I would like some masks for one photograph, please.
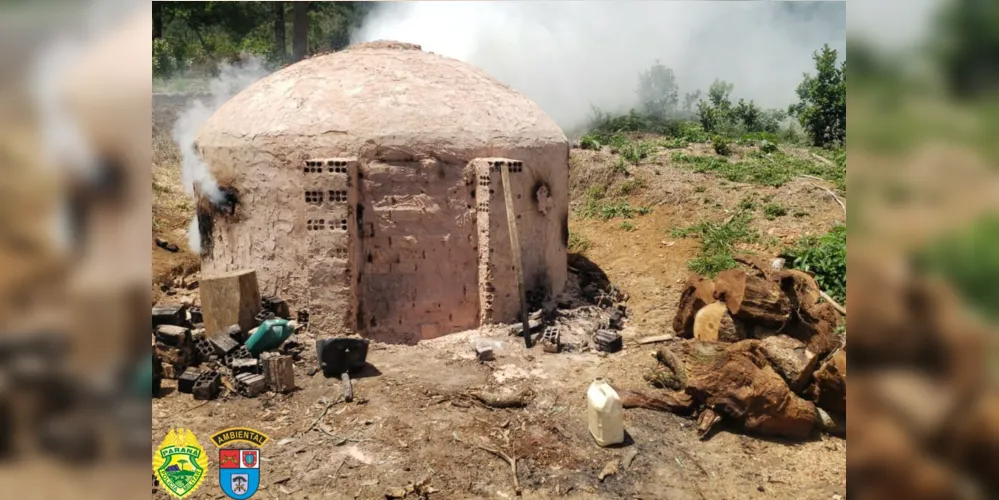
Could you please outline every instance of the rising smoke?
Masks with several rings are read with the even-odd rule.
[[[208,96],[203,100],[195,100],[179,114],[172,131],[172,136],[179,149],[181,157],[181,180],[185,190],[193,198],[195,194],[195,186],[200,194],[207,197],[214,205],[224,201],[224,196],[209,168],[198,156],[195,149],[195,144],[198,132],[207,119],[227,101],[245,88],[269,73],[262,58],[251,58],[239,64],[225,64],[220,67],[219,75],[210,81]],[[190,248],[197,253],[202,252],[197,217],[195,216],[189,225],[187,234]]]
[[[796,100],[795,90],[805,72],[814,72],[812,53],[826,43],[844,54],[846,2],[493,2],[381,2],[351,39],[355,42],[389,39],[420,44],[424,49],[474,64],[534,100],[566,130],[575,130],[586,123],[592,106],[608,111],[623,111],[634,106],[639,73],[658,61],[675,70],[681,92],[705,91],[716,77],[736,84],[732,97],[752,98],[765,107],[784,107]]]

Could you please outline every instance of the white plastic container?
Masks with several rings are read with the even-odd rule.
[[[624,442],[623,411],[622,403],[619,396],[616,392],[602,377],[598,377],[592,382],[587,391],[588,407],[588,423],[591,434],[600,446],[608,446]]]

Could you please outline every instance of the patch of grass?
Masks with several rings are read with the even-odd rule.
[[[793,248],[785,250],[782,255],[786,260],[787,266],[810,273],[814,276],[821,289],[842,304],[846,299],[846,230],[845,226],[840,225],[835,227],[826,234],[819,237],[815,236],[804,237],[798,240]]]
[[[619,201],[602,205],[599,209],[598,213],[598,217],[606,221],[616,218],[620,218],[629,219],[635,216],[637,210],[631,206],[627,201]]]
[[[635,193],[646,187],[646,182],[642,179],[636,178],[632,178],[621,183],[619,190],[622,195],[630,195]]]
[[[654,149],[652,144],[645,141],[636,141],[634,142],[629,142],[620,148],[620,153],[623,158],[632,164],[637,165],[651,154]]]
[[[687,167],[698,173],[712,172],[732,182],[741,182],[779,187],[796,177],[804,174],[816,176],[835,182],[841,191],[845,191],[846,169],[845,153],[840,160],[839,156],[832,167],[808,160],[800,159],[780,152],[767,154],[757,151],[749,154],[743,161],[731,161],[717,157],[690,155],[683,152],[674,152],[670,159],[681,166]]]
[[[995,285],[999,278],[999,253],[995,252],[999,245],[999,215],[990,214],[973,222],[968,226],[941,236],[939,239],[914,255],[915,267],[923,273],[938,276],[950,283],[971,309],[979,313],[985,318],[993,322],[999,322],[999,289]]]
[[[764,206],[764,213],[765,217],[769,220],[773,220],[779,217],[781,217],[787,214],[787,209],[778,203],[769,203]]]
[[[734,259],[733,248],[737,243],[758,241],[760,235],[749,226],[753,216],[747,212],[741,211],[725,221],[703,221],[697,224],[682,228],[675,228],[670,231],[670,236],[675,238],[688,237],[699,237],[701,241],[700,255],[688,262],[688,267],[699,274],[714,278],[719,272],[736,267],[737,263]]]
[[[578,233],[570,232],[568,243],[568,251],[571,253],[584,254],[592,246],[592,242],[584,237],[580,236]]]
[[[755,193],[750,193],[742,199],[739,204],[739,208],[744,211],[751,211],[755,209],[757,205],[756,201],[757,201]]]
[[[779,151],[776,143],[768,140],[762,140],[759,144],[759,148],[760,152],[768,154],[775,153]]]
[[[695,193],[702,193],[706,191],[706,187],[702,186],[696,186],[694,190]]]
[[[634,231],[637,229],[630,221],[625,220],[621,222],[620,227],[622,230],[627,231],[629,232]]]
[[[612,170],[616,173],[624,175],[628,175],[628,169],[624,159],[619,157],[616,162],[612,167]]]
[[[793,217],[797,218],[801,218],[806,217],[810,214],[806,211],[796,211],[793,213]]]
[[[661,147],[668,149],[682,149],[687,147],[691,143],[688,139],[684,137],[672,137],[664,139],[660,142]]]

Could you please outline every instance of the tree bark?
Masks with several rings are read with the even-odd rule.
[[[285,21],[285,2],[281,1],[273,2],[274,16],[275,52],[276,58],[282,63],[287,62],[286,28]]]
[[[293,2],[293,51],[292,56],[294,63],[304,59],[308,51],[308,2]]]

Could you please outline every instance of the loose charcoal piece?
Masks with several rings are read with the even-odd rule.
[[[182,304],[163,304],[152,307],[152,328],[154,329],[161,325],[185,326],[186,320],[186,306]]]
[[[302,325],[308,325],[309,321],[309,314],[308,310],[304,309],[297,311],[297,321]]]
[[[616,352],[622,349],[623,345],[622,339],[620,334],[610,330],[598,330],[594,336],[594,340],[598,350],[611,353]]]
[[[195,383],[201,378],[203,372],[196,369],[188,367],[181,375],[178,379],[178,392],[192,394]]]
[[[616,308],[611,311],[611,315],[609,321],[609,328],[616,330],[619,330],[623,328],[624,313],[620,309]]]
[[[215,335],[209,338],[209,341],[212,345],[216,354],[223,357],[238,349],[239,345],[238,343],[227,335],[223,333]]]
[[[157,340],[165,345],[173,347],[180,348],[186,344],[190,334],[190,331],[186,328],[173,325],[159,325],[155,331],[155,336]]]

